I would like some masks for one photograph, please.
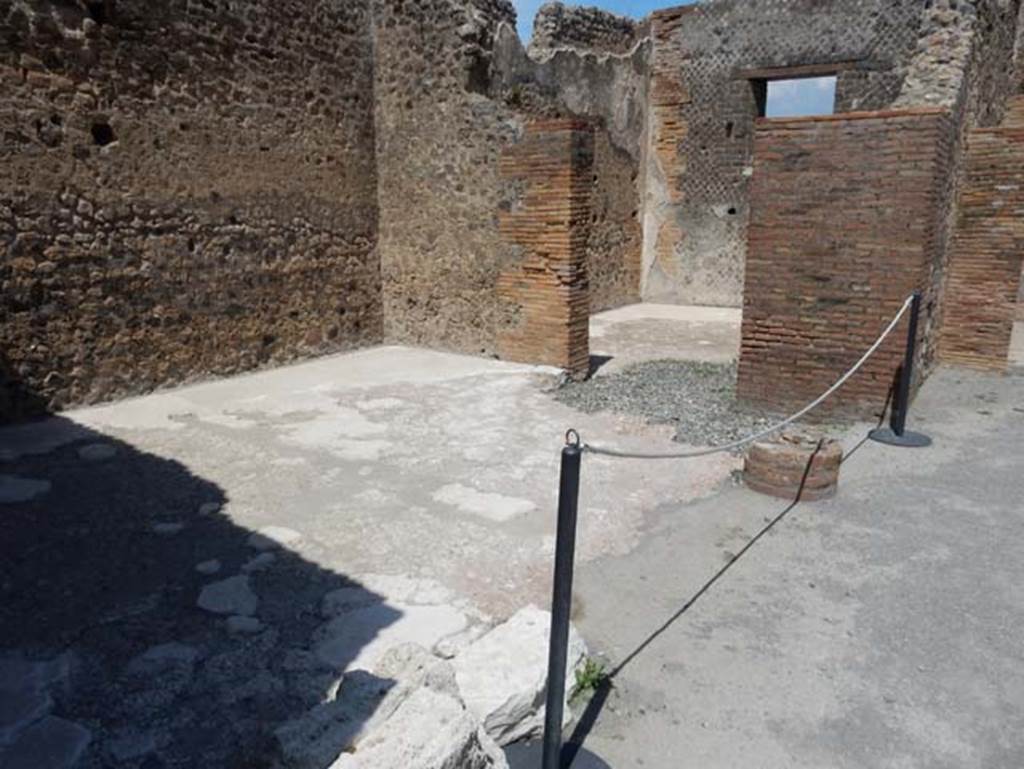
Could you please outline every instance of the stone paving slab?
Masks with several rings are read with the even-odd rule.
[[[403,348],[384,347],[77,411],[32,426],[0,430],[4,474],[47,482],[48,491],[0,507],[0,548],[16,557],[0,562],[0,660],[21,652],[43,661],[71,649],[77,660],[67,688],[45,690],[49,700],[5,701],[9,711],[62,730],[65,757],[81,751],[78,768],[188,766],[274,766],[273,730],[339,695],[347,670],[370,667],[390,647],[410,640],[450,658],[499,621],[528,605],[548,601],[558,457],[567,427],[611,437],[633,448],[672,447],[667,430],[608,415],[581,416],[549,397],[558,377],[555,370]],[[596,462],[588,468],[587,514],[580,531],[580,561],[631,550],[642,538],[647,508],[666,498],[682,503],[712,492],[731,476],[733,460],[712,459],[684,478]]]

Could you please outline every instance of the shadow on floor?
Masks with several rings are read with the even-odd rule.
[[[588,755],[583,746],[596,724],[614,686],[616,678],[629,664],[639,656],[658,638],[668,630],[679,620],[769,532],[774,528],[800,503],[813,462],[825,442],[823,438],[809,457],[794,498],[782,511],[778,513],[735,555],[727,562],[660,626],[654,630],[634,649],[625,656],[608,674],[598,687],[577,721],[572,732],[565,741],[560,761],[562,769],[584,769],[592,764],[579,763],[582,756]]]
[[[505,749],[505,753],[510,769],[539,769],[542,765],[542,741],[533,741],[514,744]],[[612,769],[609,765],[600,758],[579,746],[566,745],[562,752],[561,765],[564,769]]]
[[[156,456],[56,416],[42,422],[0,430],[0,695],[0,765],[7,767],[214,767],[254,769],[275,766],[281,757],[275,730],[332,697],[343,670],[365,644],[401,615],[382,603],[355,635],[357,640],[326,664],[314,652],[314,641],[325,620],[320,611],[325,594],[356,585],[344,575],[329,571],[266,539],[252,541],[253,532],[234,524],[223,509],[229,501],[221,488],[175,461]],[[347,720],[335,743],[300,746],[290,765],[313,766],[322,760],[313,753],[338,750],[377,704],[372,702]],[[379,700],[391,682],[372,678],[362,682]],[[205,587],[210,610],[196,604]],[[371,604],[382,599],[365,591],[360,600]],[[34,441],[39,454],[25,451]]]
[[[605,355],[589,355],[589,367],[587,377],[588,379],[594,376],[601,368],[609,363],[614,359],[613,356]]]
[[[17,374],[14,367],[6,355],[0,350],[0,426],[12,421],[16,418],[37,417],[48,414],[47,401],[25,384]]]

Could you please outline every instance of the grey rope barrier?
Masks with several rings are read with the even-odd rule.
[[[908,297],[899,311],[878,338],[857,362],[824,393],[799,411],[783,420],[750,436],[727,444],[695,450],[669,453],[655,453],[629,452],[583,442],[582,447],[583,452],[617,458],[640,459],[676,459],[695,458],[738,449],[776,432],[790,425],[815,409],[842,387],[847,381],[863,367],[895,329],[908,310],[915,302],[915,295]]]
[[[562,769],[563,760],[562,729],[570,613],[572,606],[572,586],[575,540],[580,498],[580,468],[584,453],[616,458],[653,460],[693,458],[728,452],[778,431],[816,409],[856,374],[894,331],[905,314],[912,307],[905,356],[894,407],[899,412],[893,424],[894,436],[883,435],[875,438],[891,442],[903,438],[905,445],[926,445],[910,440],[915,435],[903,431],[909,399],[916,331],[921,304],[921,292],[915,291],[906,300],[882,334],[838,381],[794,415],[747,437],[720,445],[693,451],[668,454],[649,454],[626,452],[585,442],[575,430],[566,431],[558,483],[558,517],[555,545],[554,582],[551,605],[551,636],[548,648],[548,679],[542,751],[542,769]],[[790,510],[791,506],[769,524],[742,552],[748,550]],[[690,602],[709,589],[724,572],[724,568]]]
[[[572,597],[582,454],[589,453],[620,458],[653,459],[693,458],[736,449],[780,430],[812,411],[843,386],[876,352],[910,308],[915,308],[908,333],[909,339],[897,397],[900,416],[893,426],[902,431],[908,405],[917,317],[921,301],[920,292],[916,291],[906,301],[879,337],[856,363],[824,393],[799,411],[782,421],[745,438],[722,445],[698,450],[670,453],[634,453],[585,443],[575,429],[567,431],[561,455],[556,532],[555,556],[544,729],[541,755],[542,769],[563,769],[563,742],[562,725],[567,669],[567,655]],[[736,560],[738,555],[689,601],[684,610],[712,586]],[[748,550],[792,508],[792,504],[755,537],[740,554]],[[910,433],[898,432],[896,437],[901,438]]]

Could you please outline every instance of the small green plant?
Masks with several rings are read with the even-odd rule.
[[[592,658],[587,658],[575,672],[575,685],[570,698],[575,699],[591,692],[595,692],[609,680],[605,664]]]
[[[522,106],[525,100],[524,90],[520,84],[514,84],[509,90],[506,95],[506,102],[509,106],[516,107]]]

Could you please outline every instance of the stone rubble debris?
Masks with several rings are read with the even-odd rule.
[[[505,769],[507,765],[500,750],[465,707],[459,694],[452,665],[414,643],[392,647],[379,659],[373,671],[357,671],[345,676],[335,701],[319,705],[302,718],[288,724],[277,731],[278,742],[287,766],[297,769],[391,769],[395,767],[415,769]]]
[[[453,659],[459,689],[469,709],[483,724],[486,730],[499,745],[506,745],[541,733],[543,725],[551,614],[535,607],[527,607],[470,645]],[[566,692],[571,692],[575,679],[575,671],[585,660],[587,652],[585,644],[576,631],[570,631]],[[566,723],[571,716],[566,708]]]
[[[507,621],[475,638],[465,637],[448,661],[413,642],[394,645],[378,656],[369,669],[346,672],[334,700],[322,703],[277,730],[276,737],[285,766],[294,769],[504,769],[508,766],[499,746],[539,735],[543,727],[550,613],[528,606]],[[570,693],[577,669],[586,658],[586,647],[577,632],[571,629],[567,689]],[[343,598],[359,599],[354,589]],[[335,594],[332,603],[343,599]]]
[[[420,643],[431,646],[445,637],[462,631],[469,624],[466,615],[452,605],[413,605],[379,602],[344,614],[324,624],[315,634],[317,642],[314,650],[322,664],[345,670],[374,669],[377,660],[392,647],[407,643]]]
[[[276,560],[276,556],[271,552],[263,552],[248,560],[241,568],[242,573],[250,573],[263,571],[271,567]]]
[[[365,740],[354,753],[342,753],[331,769],[466,769],[507,769],[507,763],[500,751],[456,697],[425,688],[416,691],[400,705],[391,718]]]
[[[177,522],[165,522],[154,524],[151,528],[154,533],[163,536],[173,536],[184,530],[184,524]]]
[[[181,663],[192,664],[199,658],[199,651],[194,647],[177,642],[169,642],[151,648],[128,663],[126,670],[129,674],[154,674],[167,665]]]
[[[111,758],[119,762],[127,762],[144,757],[156,751],[157,747],[157,741],[153,734],[147,732],[125,734],[108,742],[107,750]]]
[[[79,458],[85,461],[92,462],[96,462],[105,461],[111,459],[117,455],[118,451],[117,447],[111,444],[105,443],[94,443],[81,447],[78,451]]]
[[[229,617],[226,621],[226,626],[229,632],[239,634],[255,634],[260,632],[264,629],[264,625],[256,617],[238,615]]]
[[[199,607],[213,613],[231,615],[252,615],[256,610],[259,604],[259,599],[250,587],[248,576],[238,575],[221,581],[209,584],[203,588],[197,602]]]
[[[54,704],[53,694],[68,688],[73,658],[69,653],[43,662],[26,660],[20,657],[0,658],[0,768],[9,769],[73,769],[92,740],[91,732],[79,724],[51,715]]]
[[[15,740],[0,756],[0,765],[7,769],[72,769],[79,761],[92,739],[91,732],[77,723],[53,716],[46,716],[22,731]]]
[[[51,490],[51,482],[44,480],[40,480],[9,475],[0,475],[0,504],[11,504],[27,502],[35,498],[47,493]]]

